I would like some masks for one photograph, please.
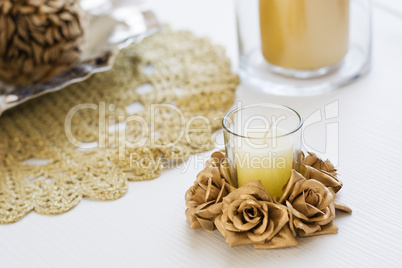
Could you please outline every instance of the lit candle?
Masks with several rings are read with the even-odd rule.
[[[281,128],[273,127],[267,132],[257,132],[254,131],[250,139],[240,139],[235,150],[235,158],[237,169],[237,178],[239,187],[251,180],[260,180],[269,194],[273,196],[281,197],[283,193],[282,188],[290,177],[293,164],[293,141],[290,136],[286,136],[287,132]]]

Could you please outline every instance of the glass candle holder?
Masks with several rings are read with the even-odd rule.
[[[231,111],[225,115],[222,122],[227,160],[227,170],[233,185],[240,187],[249,180],[260,180],[268,192],[272,196],[282,196],[282,188],[290,177],[292,168],[299,171],[301,163],[301,130],[303,122],[302,117],[294,110],[288,107],[274,104],[255,104],[238,108]]]
[[[318,94],[350,83],[368,72],[371,59],[371,0],[235,0],[238,34],[240,66],[239,72],[243,81],[251,84],[262,91],[279,95],[296,96]]]

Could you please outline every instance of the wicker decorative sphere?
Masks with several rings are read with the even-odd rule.
[[[0,80],[5,83],[19,86],[23,86],[45,81],[70,67],[76,63],[79,59],[83,44],[84,27],[82,22],[84,14],[79,5],[78,0],[0,0]]]

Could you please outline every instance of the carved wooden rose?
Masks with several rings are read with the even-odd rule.
[[[308,236],[331,233],[335,233],[339,230],[333,221],[335,217],[335,207],[334,203],[335,199],[335,192],[318,181],[313,179],[307,179],[293,169],[291,177],[285,187],[284,193],[279,202],[284,204],[288,207],[290,216],[290,226],[293,232],[297,232],[298,236]]]
[[[197,175],[197,179],[194,184],[186,193],[185,197],[187,209],[185,213],[192,229],[204,228],[211,231],[214,230],[214,220],[216,216],[220,214],[222,205],[221,200],[236,188],[232,187],[225,178],[227,174],[222,166],[224,157],[224,152],[216,152],[211,156],[211,160],[207,162],[206,167]]]
[[[253,244],[255,248],[262,249],[277,248],[295,246],[298,244],[296,240],[291,233],[287,224],[289,220],[287,208],[280,204],[273,203],[271,198],[259,180],[255,180],[248,182],[238,189],[227,196],[223,199],[222,215],[218,216],[215,220],[216,227],[221,232],[229,246],[233,247],[250,244]]]

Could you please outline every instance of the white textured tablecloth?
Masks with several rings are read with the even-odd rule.
[[[330,152],[335,157],[339,153],[338,169],[344,185],[339,198],[353,208],[353,215],[339,213],[336,222],[340,229],[338,234],[299,239],[300,245],[294,248],[256,251],[250,245],[233,249],[228,247],[219,233],[200,230],[190,230],[184,214],[185,207],[184,194],[200,171],[208,153],[194,156],[184,166],[164,172],[161,177],[152,181],[130,183],[128,192],[122,199],[112,202],[83,200],[78,207],[65,214],[57,216],[45,216],[31,213],[22,220],[14,224],[0,226],[0,267],[402,267],[402,176],[399,170],[402,164],[402,0],[388,0],[375,2],[373,16],[374,22],[373,59],[371,73],[363,79],[340,90],[320,96],[304,98],[287,98],[265,95],[241,84],[236,97],[244,104],[260,102],[272,102],[292,106],[308,119],[315,113],[326,119],[325,107],[329,104],[338,105],[328,109],[338,113],[334,118],[309,126],[305,130],[305,145],[315,150],[324,151],[327,125],[338,128],[329,139],[334,142],[339,141],[339,150]],[[214,42],[225,46],[234,64],[237,65],[237,43],[232,0],[152,0],[156,11],[162,21],[170,23],[175,29],[189,29],[201,36],[210,36]]]

